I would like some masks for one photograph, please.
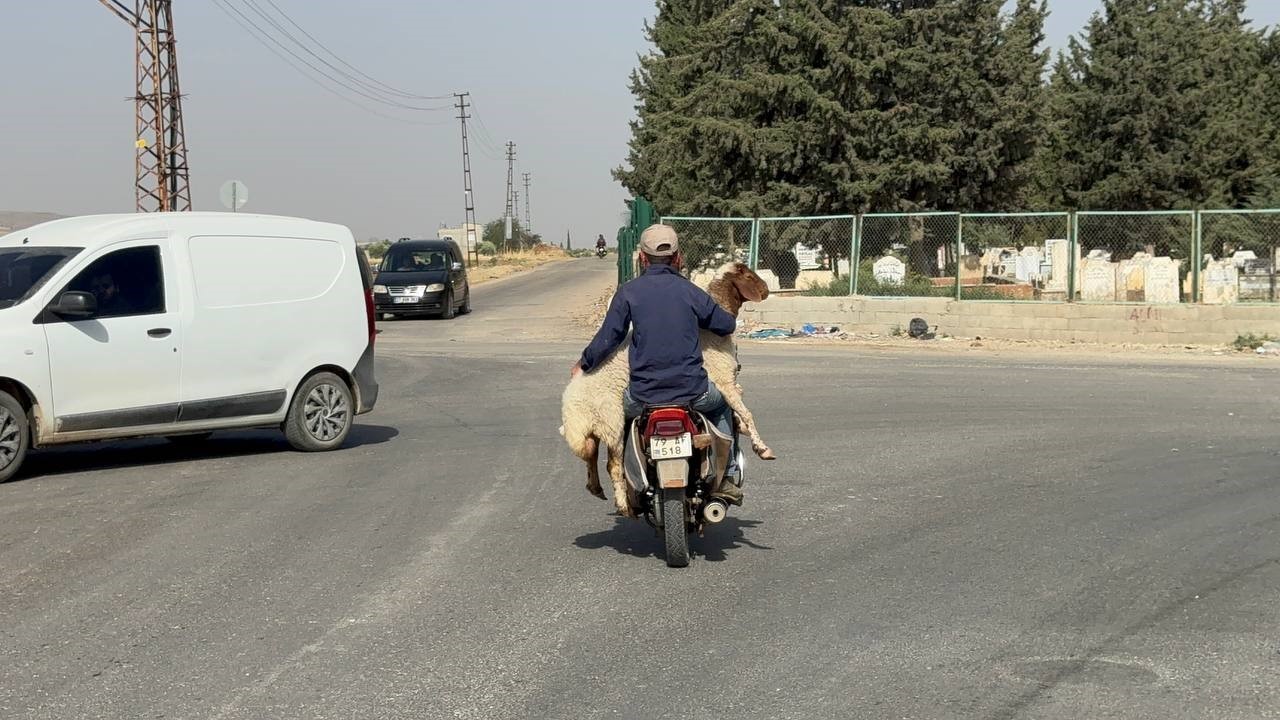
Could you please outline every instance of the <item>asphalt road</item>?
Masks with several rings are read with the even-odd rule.
[[[581,260],[476,289],[474,315],[454,321],[384,322],[380,356],[381,402],[340,453],[300,456],[270,432],[220,434],[195,453],[148,441],[39,453],[22,479],[0,487],[0,718],[1242,718],[1280,718],[1280,477],[1275,430],[1280,424],[1274,365],[1194,360],[1169,363],[745,345],[743,384],[764,436],[783,459],[749,467],[748,504],[694,545],[699,557],[683,571],[664,567],[660,539],[641,522],[621,520],[583,490],[584,471],[558,438],[559,394],[580,344],[562,318],[564,298],[590,295],[609,283],[608,264]]]

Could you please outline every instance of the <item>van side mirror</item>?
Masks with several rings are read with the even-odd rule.
[[[63,293],[50,309],[55,314],[61,316],[82,318],[91,317],[97,313],[98,309],[96,298],[92,293],[77,291],[69,291]]]
[[[452,262],[452,272],[458,272],[463,270],[463,264],[459,262]]]

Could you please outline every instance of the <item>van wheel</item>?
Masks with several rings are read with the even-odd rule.
[[[25,460],[30,444],[30,433],[27,413],[20,403],[12,396],[0,390],[0,483],[6,482],[15,476]]]
[[[443,309],[441,314],[441,318],[447,320],[454,319],[456,312],[455,313],[454,297],[451,290],[446,293],[443,305]]]
[[[354,417],[352,392],[349,387],[340,377],[328,372],[321,372],[310,377],[301,385],[293,399],[283,428],[287,439],[294,449],[306,452],[328,451],[339,448],[350,433]]]
[[[468,314],[472,311],[470,299],[470,291],[468,286],[464,297],[464,301],[458,313],[464,315]]]

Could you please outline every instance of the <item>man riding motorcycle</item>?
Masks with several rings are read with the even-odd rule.
[[[600,234],[597,239],[595,244],[596,250],[606,249],[606,241],[602,234]]]
[[[725,337],[736,330],[736,318],[717,305],[708,294],[679,274],[683,260],[679,251],[677,233],[670,226],[655,224],[644,230],[639,241],[643,274],[618,289],[601,327],[571,371],[571,377],[599,366],[620,346],[630,326],[633,335],[629,352],[630,382],[624,394],[624,411],[628,421],[641,415],[647,405],[685,405],[702,414],[725,436],[734,439],[731,414],[719,389],[708,378],[702,360],[698,329],[705,329]],[[715,496],[727,502],[740,506],[744,497],[737,479],[736,451],[731,453],[725,478]]]

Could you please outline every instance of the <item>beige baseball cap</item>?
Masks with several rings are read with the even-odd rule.
[[[671,226],[660,224],[654,224],[645,229],[641,235],[639,243],[640,250],[647,255],[657,257],[673,256],[678,250],[678,237],[676,231]]]

